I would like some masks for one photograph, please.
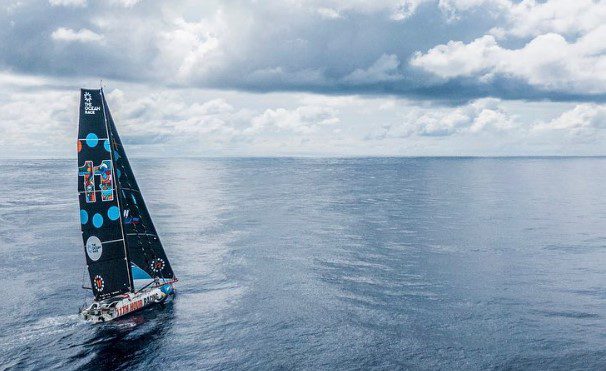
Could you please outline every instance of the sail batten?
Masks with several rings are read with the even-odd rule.
[[[115,240],[114,240],[102,242],[102,244],[106,244],[114,242],[117,242],[124,241],[124,239],[117,239]]]
[[[78,194],[84,194],[93,192],[96,193],[100,193],[104,191],[100,190],[96,190],[94,191],[79,191]],[[111,188],[113,189],[108,189],[108,191],[112,191],[115,189]]]

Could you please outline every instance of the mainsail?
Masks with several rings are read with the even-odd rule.
[[[94,90],[82,89],[81,94],[78,142],[78,151],[79,179],[78,184],[82,233],[91,285],[97,300],[136,290],[134,281],[140,279],[173,279],[174,275],[140,192],[105,100],[102,89]]]
[[[119,199],[115,180],[109,133],[107,129],[103,98],[100,90],[86,90],[81,90],[79,130],[77,147],[78,151],[78,184],[81,227],[91,285],[96,299],[102,299],[133,290],[128,253],[120,221],[121,217]]]

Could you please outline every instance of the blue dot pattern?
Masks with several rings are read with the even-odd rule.
[[[86,138],[86,142],[88,146],[92,148],[96,146],[97,145],[99,140],[97,135],[93,133],[89,133]]]
[[[88,221],[88,213],[84,210],[80,210],[80,216],[81,224],[83,225],[87,223]]]
[[[105,140],[104,143],[104,147],[107,152],[110,152],[110,145],[109,140]]]
[[[111,206],[108,210],[107,214],[109,219],[113,221],[117,220],[119,217],[119,208],[116,206]]]
[[[93,220],[93,224],[96,228],[100,228],[103,224],[104,220],[102,215],[98,213],[96,213],[93,217],[92,222]]]

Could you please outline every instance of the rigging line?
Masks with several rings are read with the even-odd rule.
[[[157,286],[159,287],[166,284],[170,284],[178,281],[175,279],[171,279],[173,280],[166,281],[166,279],[162,278],[163,281],[165,281],[161,284]],[[135,293],[141,292],[143,290],[149,286],[157,282],[155,281],[157,280],[153,280],[153,281],[149,283],[140,289],[136,292]]]
[[[82,273],[82,279],[81,286],[84,287],[85,279],[86,270],[83,270]],[[85,291],[83,291],[83,307],[86,307],[86,300],[87,296]]]

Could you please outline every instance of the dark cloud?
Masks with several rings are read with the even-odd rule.
[[[438,45],[457,40],[467,43],[506,23],[490,5],[471,9],[454,21],[451,7],[446,13],[433,1],[422,2],[409,17],[394,21],[394,7],[389,4],[372,8],[343,4],[338,1],[292,1],[252,3],[242,1],[204,2],[173,1],[169,3],[145,1],[130,7],[120,6],[119,2],[88,2],[87,6],[53,6],[47,1],[10,1],[0,14],[0,65],[3,69],[21,73],[56,77],[99,78],[156,84],[165,87],[194,87],[243,90],[256,92],[303,91],[327,94],[351,94],[392,95],[457,103],[488,96],[512,99],[575,101],[605,101],[606,94],[547,89],[510,76],[495,76],[487,81],[474,76],[441,79],[419,68],[410,67],[409,61],[416,51],[425,52]],[[55,34],[63,28],[68,37]]]

